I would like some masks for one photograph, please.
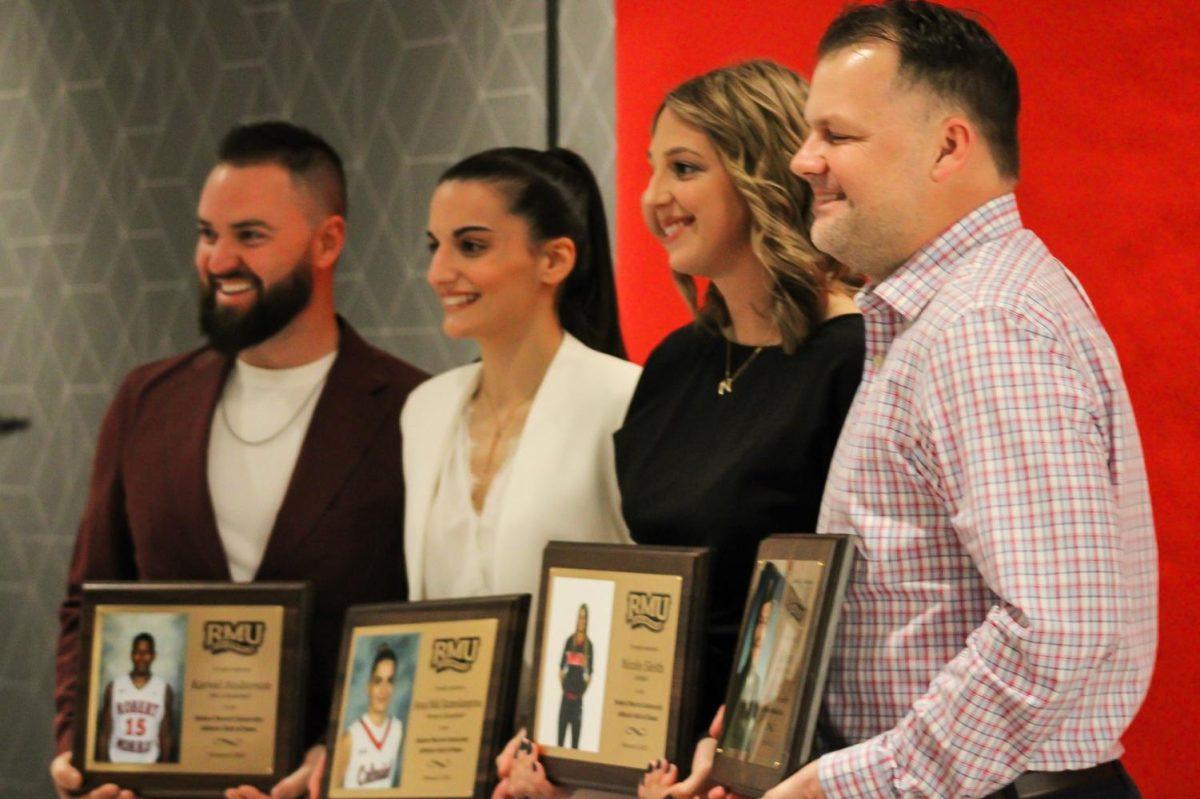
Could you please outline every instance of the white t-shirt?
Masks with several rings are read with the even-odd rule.
[[[218,529],[233,580],[239,582],[252,581],[260,564],[320,394],[337,354],[336,350],[319,359],[299,367],[283,369],[262,369],[237,360],[224,388],[212,420],[207,459],[208,483]]]
[[[160,754],[159,739],[160,728],[166,711],[166,683],[162,678],[153,675],[138,689],[128,674],[123,674],[112,683],[111,704],[110,710],[112,725],[109,741],[109,761],[115,763],[156,763]]]
[[[378,788],[393,787],[397,775],[400,748],[403,737],[403,726],[399,719],[390,716],[383,726],[375,726],[365,713],[350,728],[350,756],[343,784],[346,788]]]

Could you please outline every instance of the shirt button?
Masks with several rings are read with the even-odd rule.
[[[872,363],[876,369],[881,368],[885,360],[885,355],[875,355],[872,359]]]

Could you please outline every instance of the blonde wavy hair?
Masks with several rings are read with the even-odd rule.
[[[824,318],[827,295],[833,288],[854,285],[844,268],[817,250],[809,238],[812,193],[807,183],[789,170],[789,162],[809,132],[802,115],[809,87],[800,76],[772,60],[753,60],[713,70],[682,83],[667,95],[655,116],[655,124],[665,108],[705,133],[750,211],[750,242],[752,250],[771,277],[771,305],[766,311],[780,330],[784,351],[792,353]],[[695,281],[690,275],[672,274],[699,325],[717,332],[731,325],[727,306],[715,284],[710,284],[701,307]]]

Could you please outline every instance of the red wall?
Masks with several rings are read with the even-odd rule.
[[[1147,798],[1200,796],[1200,640],[1194,631],[1200,602],[1196,589],[1198,493],[1190,487],[1190,467],[1200,465],[1196,389],[1200,382],[1200,200],[1200,144],[1200,48],[1193,0],[1161,0],[1147,4],[1067,0],[1039,3],[974,0],[1018,68],[1022,84],[1022,181],[1017,193],[1025,221],[1084,282],[1121,355],[1146,451],[1160,550],[1161,594],[1159,656],[1149,697],[1125,738],[1127,763]],[[664,94],[679,81],[722,64],[751,57],[769,56],[810,75],[816,41],[842,0],[772,0],[747,4],[716,0],[617,0],[618,281],[627,343],[638,361],[667,332],[688,318],[669,278],[664,255],[641,223],[638,199],[648,174],[645,158],[649,122]]]

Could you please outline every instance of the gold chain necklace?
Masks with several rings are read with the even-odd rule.
[[[260,446],[270,442],[277,438],[290,428],[325,384],[327,378],[322,378],[316,383],[296,409],[292,415],[278,430],[264,437],[256,439],[251,439],[244,437],[234,428],[227,415],[226,402],[224,396],[219,401],[219,413],[226,430],[240,443],[247,446]]]
[[[719,382],[717,388],[718,397],[732,393],[735,380],[743,373],[750,364],[763,350],[763,346],[756,347],[749,357],[731,375],[731,361],[732,343],[726,338],[725,368],[724,379]]]
[[[479,477],[476,477],[476,482],[481,483],[486,479],[490,484],[490,479],[494,476],[492,470],[498,447],[510,425],[518,415],[518,412],[525,403],[519,403],[510,408],[507,414],[502,416],[498,411],[492,400],[481,387],[475,395],[482,399],[494,424],[494,429],[486,453],[484,465]]]

